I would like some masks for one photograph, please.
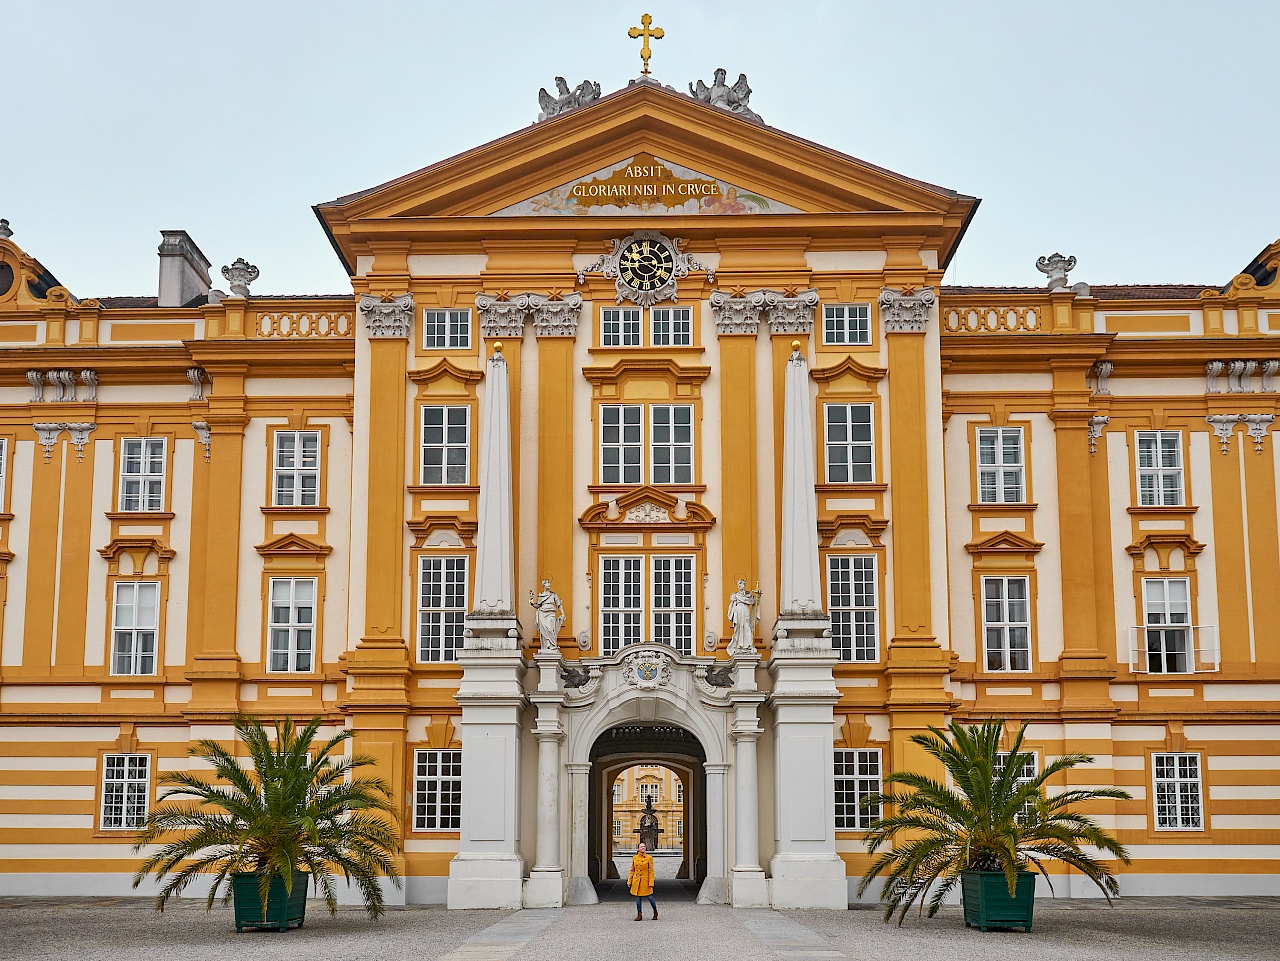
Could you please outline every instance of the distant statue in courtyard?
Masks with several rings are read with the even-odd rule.
[[[762,593],[758,590],[748,590],[744,579],[738,579],[737,584],[737,591],[731,595],[727,617],[733,625],[733,634],[727,651],[731,655],[753,651],[755,628],[759,620],[759,600]]]
[[[639,826],[635,831],[639,836],[639,843],[650,851],[657,850],[659,845],[659,835],[665,831],[660,827],[658,818],[654,809],[652,796],[646,796],[646,807],[639,820]]]
[[[547,578],[541,582],[542,590],[537,596],[530,590],[529,595],[530,604],[535,609],[535,621],[540,635],[542,650],[558,651],[557,637],[565,618],[565,614],[560,597],[551,590],[551,583]]]

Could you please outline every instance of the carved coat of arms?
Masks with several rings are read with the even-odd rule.
[[[670,659],[664,654],[654,651],[635,652],[624,659],[624,672],[628,682],[641,690],[655,690],[660,686],[669,682],[671,677]]]

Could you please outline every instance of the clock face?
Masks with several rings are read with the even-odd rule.
[[[672,250],[663,242],[647,239],[635,239],[621,251],[618,262],[619,277],[638,291],[654,291],[664,286],[671,280],[674,267],[674,256]]]

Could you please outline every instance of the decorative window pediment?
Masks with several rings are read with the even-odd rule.
[[[994,533],[990,537],[965,544],[966,551],[975,556],[975,564],[989,556],[992,560],[1003,558],[1007,561],[1021,557],[1030,565],[1033,558],[1043,547],[1043,543],[1034,541],[1016,532],[1006,530]]]
[[[1195,540],[1188,532],[1156,532],[1147,534],[1126,548],[1126,552],[1134,558],[1135,567],[1137,571],[1161,570],[1193,571],[1195,567],[1195,556],[1204,550],[1206,545]],[[1153,553],[1156,561],[1156,568],[1151,567],[1148,562]],[[1179,550],[1180,556],[1174,554]]]
[[[819,519],[818,530],[820,537],[820,547],[883,547],[881,538],[889,523],[887,519],[877,519],[866,513],[851,514],[842,513],[828,519]]]
[[[109,562],[109,575],[116,576],[123,574],[141,574],[147,572],[147,559],[153,553],[157,559],[157,568],[153,569],[160,574],[167,574],[168,562],[177,555],[174,550],[158,538],[145,536],[121,536],[112,539],[107,545],[99,550],[99,554]],[[121,559],[127,555],[131,567],[127,570],[122,570]]]
[[[255,547],[256,551],[265,558],[265,568],[275,570],[323,570],[326,556],[332,552],[332,547],[309,539],[299,534],[291,532],[281,535]]]
[[[407,520],[406,525],[414,537],[413,549],[420,549],[426,547],[458,547],[470,549],[474,547],[474,538],[478,524],[474,521],[466,521],[452,514],[430,513]]]
[[[845,357],[832,366],[811,370],[811,376],[815,381],[827,385],[827,392],[832,394],[849,392],[854,393],[866,393],[868,386],[881,380],[887,373],[886,369],[865,365],[850,357]]]
[[[419,386],[420,393],[427,395],[470,396],[473,388],[484,376],[482,370],[465,368],[453,363],[447,358],[442,358],[428,368],[408,371],[408,378]]]
[[[589,531],[662,528],[667,527],[702,532],[714,525],[716,519],[706,507],[696,502],[685,500],[656,487],[646,485],[631,489],[616,498],[591,505],[580,517],[580,526]]]

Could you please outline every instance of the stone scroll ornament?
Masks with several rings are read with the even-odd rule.
[[[361,296],[359,307],[366,320],[368,335],[371,339],[388,338],[407,338],[412,327],[414,312],[414,301],[411,294],[407,293],[398,297],[388,296],[380,298],[370,295]]]
[[[601,95],[601,87],[599,83],[585,80],[571,91],[564,77],[557,76],[555,80],[556,94],[551,94],[544,87],[538,90],[538,100],[541,110],[537,123],[568,112],[598,100]]]
[[[930,311],[936,303],[936,295],[933,287],[923,287],[916,290],[909,288],[899,291],[886,287],[882,289],[878,300],[883,328],[887,333],[921,333],[926,330]]]
[[[701,79],[689,84],[690,95],[702,102],[753,121],[763,123],[762,118],[748,107],[748,103],[752,92],[745,74],[741,74],[736,82],[731,86],[726,83],[727,71],[723,68],[716,68],[711,86],[706,84]]]

